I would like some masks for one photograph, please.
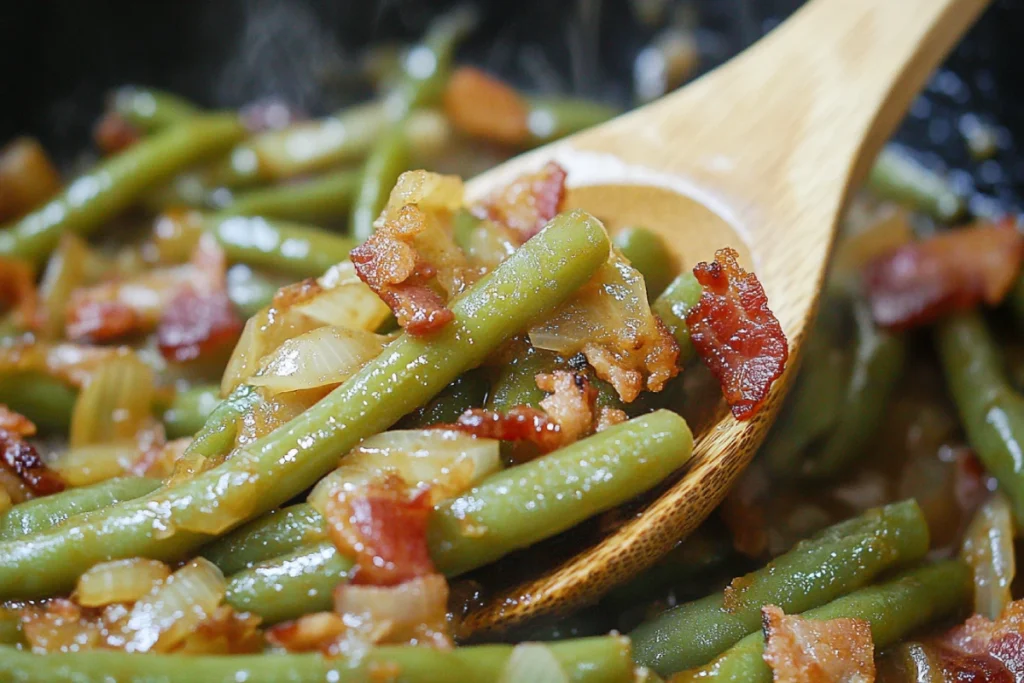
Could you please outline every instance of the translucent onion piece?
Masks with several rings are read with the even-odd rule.
[[[217,567],[203,558],[197,558],[178,570],[150,593],[136,602],[123,626],[126,638],[124,649],[129,652],[168,652],[187,638],[203,621],[212,616],[225,596],[226,584],[223,575]]]
[[[170,577],[170,569],[163,563],[155,560],[143,558],[131,558],[102,563],[92,567],[80,576],[74,595],[74,600],[80,605],[88,607],[97,607],[120,602],[135,602],[152,591],[158,583]]]
[[[464,190],[461,178],[455,175],[444,175],[421,170],[403,172],[391,192],[386,206],[382,215],[385,221],[395,219],[402,207],[412,204],[427,212],[444,212],[451,213],[462,207]]]
[[[478,226],[474,228],[470,236],[467,251],[470,261],[475,265],[481,266],[489,271],[493,269],[507,258],[518,248],[519,240],[515,232],[506,226],[489,220],[482,220]]]
[[[83,239],[72,233],[65,233],[61,238],[58,247],[48,262],[42,278],[40,289],[42,318],[39,330],[44,339],[58,339],[64,334],[65,313],[72,291],[84,283],[87,265],[91,257],[88,246]]]
[[[975,612],[995,621],[1006,606],[1012,601],[1011,586],[1015,573],[1015,561],[1013,541],[1014,531],[1012,511],[1009,502],[1001,492],[997,492],[977,510],[966,531],[962,554],[973,570],[975,590]]]
[[[339,384],[354,374],[364,365],[379,354],[388,341],[387,337],[366,331],[332,327],[319,328],[286,341],[273,353],[263,358],[259,370],[248,382],[253,385],[265,387],[271,396],[281,393]]]
[[[134,355],[122,355],[113,358],[97,367],[92,377],[78,396],[73,410],[70,431],[70,444],[72,448],[95,444],[106,444],[133,440],[151,416],[154,396],[154,372]]]
[[[135,440],[133,440],[110,444],[95,444],[72,448],[58,456],[52,465],[68,485],[75,487],[91,485],[123,475],[133,467],[140,457],[140,450]]]
[[[378,480],[389,474],[398,475],[411,489],[430,487],[433,502],[456,496],[468,489],[485,477],[500,469],[500,444],[497,440],[477,438],[456,430],[397,430],[380,433],[365,440],[344,458],[340,467],[319,482],[309,496],[310,505],[325,514],[327,502],[333,491],[339,488],[352,491],[370,481]]]
[[[521,643],[514,648],[498,680],[499,683],[519,683],[526,680],[532,683],[568,683],[569,678],[562,669],[552,651],[545,645],[541,643]]]
[[[300,313],[296,310],[282,310],[273,305],[263,309],[248,320],[228,362],[222,378],[221,391],[224,396],[228,395],[238,386],[244,383],[258,370],[260,361],[268,354],[272,353],[287,340],[322,326],[320,322]]]
[[[357,629],[374,635],[373,642],[429,644],[439,647],[450,647],[451,642],[446,633],[446,624],[448,588],[445,578],[438,574],[431,574],[388,587],[365,585],[342,584],[336,589],[334,599],[335,611],[346,617],[346,623],[358,623]]]
[[[351,261],[343,261],[328,269],[325,274],[318,279],[318,284],[325,290],[306,301],[301,302],[295,307],[297,311],[323,324],[359,330],[376,331],[391,313],[387,306],[358,276]]]

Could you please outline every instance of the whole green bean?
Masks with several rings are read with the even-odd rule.
[[[929,543],[927,523],[918,505],[911,500],[871,510],[858,517],[835,525],[799,544],[761,569],[734,580],[726,590],[670,609],[635,629],[630,635],[634,645],[636,661],[664,675],[705,664],[757,628],[760,623],[760,609],[767,604],[774,604],[789,612],[801,612],[868,584],[883,571],[921,559],[927,551]]]
[[[481,407],[485,404],[490,388],[489,383],[481,371],[470,371],[456,379],[429,403],[406,416],[400,423],[401,428],[410,429],[421,428],[439,424],[451,424],[467,410]]]
[[[440,681],[457,681],[461,683],[493,683],[500,680],[514,649],[512,645],[479,645],[445,650],[419,646],[391,646],[374,648],[359,658],[327,657],[317,654],[204,655],[156,654],[142,656],[114,651],[96,651],[39,655],[9,647],[0,647],[0,679],[14,683],[192,683],[199,681],[206,683],[280,683],[286,681],[346,683],[366,683],[381,679],[382,672],[396,671],[388,680],[397,683],[436,683]],[[619,636],[604,636],[553,643],[547,645],[569,683],[628,683],[634,679],[628,640]]]
[[[265,218],[304,222],[316,222],[345,216],[349,211],[359,188],[360,175],[357,171],[343,170],[322,175],[305,181],[253,190],[234,196],[231,202],[223,207],[222,214],[261,216]]]
[[[196,432],[185,452],[184,456],[200,455],[207,458],[218,458],[228,453],[234,444],[240,418],[255,407],[263,399],[257,390],[249,385],[240,385],[212,411],[202,428]]]
[[[251,522],[218,539],[202,549],[201,554],[219,567],[225,575],[231,575],[265,561],[288,554],[310,544],[319,543],[327,538],[322,516],[306,502],[278,509]]]
[[[347,237],[305,225],[275,221],[253,216],[229,216],[215,215],[204,220],[204,228],[217,239],[229,261],[270,269],[303,278],[320,276],[330,267],[347,258],[355,243]]]
[[[155,490],[162,484],[158,479],[128,476],[111,479],[89,486],[69,489],[60,493],[29,500],[14,506],[0,517],[0,541],[9,540],[31,534],[61,524],[72,516],[100,509],[118,502],[138,498]]]
[[[137,200],[143,192],[158,185],[182,169],[229,147],[243,137],[245,130],[235,115],[210,115],[194,117],[181,124],[154,135],[103,161],[90,172],[73,181],[61,194],[38,209],[0,230],[0,256],[22,259],[39,265],[56,245],[61,235],[67,232],[83,235],[89,234],[110,218]]]
[[[66,433],[70,424],[72,412],[78,394],[74,388],[55,378],[39,372],[18,372],[10,374],[0,375],[0,402],[30,419],[43,434]]]
[[[652,305],[653,312],[658,315],[672,334],[680,348],[679,364],[683,365],[695,355],[688,327],[685,320],[689,310],[699,302],[702,291],[701,285],[691,272],[684,272],[671,282],[662,294],[656,299]]]
[[[689,459],[692,448],[692,435],[684,420],[673,412],[661,410],[621,423],[552,453],[492,475],[463,495],[439,504],[431,516],[428,529],[428,542],[435,565],[446,574],[455,575],[494,561],[511,552],[557,534],[600,512],[613,508],[654,487]]]
[[[676,276],[679,270],[672,255],[659,234],[642,227],[629,227],[615,233],[613,243],[635,268],[640,272],[644,279],[649,300],[654,301],[668,286]]]
[[[371,151],[362,171],[357,195],[352,207],[349,225],[352,237],[358,242],[362,242],[369,238],[374,228],[373,224],[386,204],[390,193],[400,174],[408,168],[409,160],[409,151],[408,144],[403,128],[399,126],[383,135]]]
[[[1018,524],[1024,522],[1024,450],[1024,397],[1012,388],[1005,374],[997,345],[978,313],[966,313],[945,318],[936,327],[936,340],[945,377],[971,445],[989,473],[995,477],[1000,487],[1011,500]]]
[[[529,133],[529,143],[534,146],[544,144],[602,123],[622,113],[616,108],[590,100],[563,96],[548,97],[532,97],[528,99],[529,107],[527,122]]]
[[[428,339],[402,335],[362,370],[301,415],[238,452],[231,459],[187,481],[161,489],[145,497],[82,516],[77,523],[42,532],[15,542],[0,543],[0,599],[46,595],[71,588],[81,568],[109,559],[144,556],[156,559],[178,557],[194,550],[214,536],[274,508],[304,490],[337,465],[338,454],[349,451],[359,441],[386,428],[444,388],[461,373],[478,365],[500,344],[557,305],[591,277],[609,255],[610,244],[602,225],[583,211],[563,213],[501,265],[484,277],[451,305],[454,320]]]
[[[966,206],[962,197],[958,196],[945,179],[893,146],[887,146],[879,154],[869,174],[868,185],[873,192],[884,198],[892,200],[946,222],[956,219],[965,211]]]
[[[836,427],[820,447],[815,448],[813,456],[805,461],[802,474],[809,477],[832,477],[849,465],[854,458],[861,455],[882,422],[892,391],[900,378],[906,351],[902,335],[884,330],[875,326],[866,302],[857,300],[854,305],[854,316],[856,327],[856,344],[852,367],[839,411]]]
[[[222,401],[218,387],[210,385],[201,385],[182,391],[176,392],[172,404],[163,412],[162,419],[165,427],[167,438],[172,439],[194,435],[202,429],[210,415]]]
[[[200,113],[200,108],[177,95],[155,89],[129,85],[117,88],[113,93],[111,99],[111,109],[133,126],[147,133],[151,133],[182,122],[187,119]]]
[[[339,553],[331,542],[322,542],[312,546],[302,547],[294,552],[236,573],[229,578],[226,597],[227,603],[237,610],[257,614],[266,625],[299,617],[303,614],[321,611],[330,611],[333,607],[333,589],[349,579],[353,562]]]
[[[863,588],[803,614],[806,619],[823,620],[842,618],[862,619],[870,622],[873,642],[876,652],[896,643],[909,634],[926,626],[938,619],[963,610],[968,606],[971,588],[969,568],[961,561],[953,560],[917,568],[881,585]],[[772,683],[773,672],[764,659],[764,636],[758,631],[747,636],[706,666],[674,677],[673,682],[683,683],[696,680],[732,681],[747,683]]]

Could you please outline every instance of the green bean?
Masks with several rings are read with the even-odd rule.
[[[77,523],[42,532],[15,542],[0,543],[0,599],[46,595],[71,588],[81,568],[109,559],[142,556],[158,559],[177,557],[195,550],[212,537],[274,508],[304,490],[337,465],[338,453],[345,453],[363,438],[382,431],[444,388],[461,373],[480,364],[499,345],[558,304],[589,279],[609,255],[610,244],[601,223],[579,210],[563,213],[501,265],[480,280],[450,306],[455,320],[427,339],[403,335],[363,369],[300,416],[237,452],[229,460],[187,481],[160,489],[146,497],[82,516]]]
[[[833,526],[799,544],[761,569],[734,580],[726,590],[670,609],[634,630],[630,635],[634,645],[636,661],[664,675],[704,664],[759,627],[761,606],[774,604],[789,612],[801,612],[868,584],[885,570],[921,559],[927,551],[929,542],[927,523],[918,505],[911,500],[871,510],[860,516]]]
[[[856,345],[852,368],[839,412],[840,417],[834,430],[820,447],[815,449],[813,457],[805,461],[802,475],[810,477],[832,477],[848,466],[855,457],[861,455],[882,422],[891,394],[901,375],[906,350],[903,336],[876,327],[866,302],[857,301],[854,306],[854,317],[856,325]]]
[[[205,229],[216,237],[229,261],[270,269],[302,278],[319,276],[331,266],[348,258],[348,253],[355,245],[351,239],[310,226],[269,220],[262,217],[216,215],[205,219]]]
[[[333,588],[349,579],[353,561],[338,553],[331,542],[322,542],[316,545],[300,548],[294,552],[236,573],[229,578],[226,600],[235,610],[257,614],[266,625],[296,618],[307,613],[333,610]]]
[[[940,359],[949,389],[956,405],[969,442],[988,471],[1011,500],[1018,523],[1024,523],[1024,460],[1020,457],[1024,449],[1024,396],[1013,389],[1006,376],[996,343],[978,313],[967,313],[946,318],[937,325],[936,336]]]
[[[559,96],[555,97],[529,97],[529,111],[527,120],[531,145],[540,145],[597,125],[617,116],[621,112],[616,108],[586,99]]]
[[[0,645],[17,645],[23,641],[20,625],[20,619],[17,611],[0,608]]]
[[[406,416],[399,425],[403,428],[412,429],[427,427],[432,425],[453,423],[467,410],[481,407],[485,404],[490,387],[489,383],[480,371],[471,371],[456,379],[429,403]]]
[[[382,672],[396,671],[388,680],[397,683],[435,683],[439,681],[457,681],[461,683],[491,683],[503,679],[502,674],[514,650],[512,645],[479,645],[445,650],[419,646],[395,646],[374,648],[360,658],[328,657],[317,654],[204,655],[154,654],[144,656],[112,651],[96,651],[39,655],[9,647],[0,647],[0,679],[14,683],[192,683],[199,681],[206,683],[280,683],[284,681],[329,681],[333,683],[362,683],[381,679]],[[633,680],[628,641],[617,635],[550,643],[548,647],[568,683],[627,683]]]
[[[400,126],[382,136],[371,151],[363,169],[356,198],[353,204],[350,219],[350,233],[355,240],[362,242],[369,238],[374,228],[373,224],[386,204],[390,193],[401,173],[407,169],[409,162],[408,142]]]
[[[961,560],[951,560],[915,569],[881,585],[864,588],[805,613],[804,617],[813,620],[853,618],[870,622],[874,648],[879,651],[898,642],[909,634],[942,617],[956,613],[968,606],[971,587],[969,569]],[[680,683],[699,680],[734,681],[745,683],[772,683],[773,672],[764,659],[764,635],[756,632],[747,636],[706,666],[672,679]]]
[[[275,510],[241,527],[203,548],[201,554],[219,567],[225,575],[231,575],[265,561],[291,553],[305,546],[322,541],[327,537],[322,516],[306,502]]]
[[[702,291],[701,285],[691,272],[684,272],[671,282],[665,290],[652,304],[652,309],[661,319],[676,340],[680,348],[679,364],[683,365],[694,356],[694,350],[685,318],[691,308],[696,305],[700,298]]]
[[[644,279],[649,300],[653,301],[664,291],[676,276],[679,270],[672,255],[659,234],[642,227],[630,227],[619,231],[614,235],[613,242],[620,251],[641,274]]]
[[[893,146],[888,146],[880,152],[869,175],[868,186],[875,193],[882,197],[903,204],[945,222],[953,220],[963,214],[966,208],[963,198],[957,195],[945,179]]]
[[[218,458],[228,453],[233,446],[237,432],[239,420],[263,399],[255,388],[249,385],[240,385],[212,411],[201,429],[197,431],[185,452],[185,456],[199,455],[208,458]]]
[[[143,192],[158,185],[189,165],[229,147],[244,135],[244,129],[236,116],[212,115],[194,117],[155,135],[102,162],[91,171],[75,180],[60,195],[33,212],[0,230],[0,256],[22,259],[39,265],[56,245],[61,235],[67,232],[83,235],[89,234],[110,218],[137,200]]]
[[[492,475],[461,497],[438,504],[429,522],[428,539],[432,558],[439,570],[449,575],[455,575],[492,562],[513,551],[557,534],[598,513],[613,508],[652,488],[685,463],[691,454],[692,436],[684,420],[670,411],[656,411],[609,428],[560,450]]]
[[[177,392],[172,403],[164,412],[162,418],[165,427],[167,438],[172,439],[194,435],[204,427],[208,418],[221,402],[219,387],[203,385]]]
[[[75,515],[103,508],[112,504],[141,497],[153,491],[162,484],[158,479],[128,476],[111,479],[89,486],[69,489],[63,492],[26,501],[13,507],[0,517],[0,541],[21,537],[58,525]]]
[[[182,122],[200,113],[199,108],[181,97],[159,90],[136,86],[122,86],[114,91],[111,100],[111,108],[133,126],[147,133],[151,133]]]
[[[0,375],[0,402],[30,419],[43,434],[66,433],[70,424],[72,411],[77,397],[77,391],[72,387],[59,380],[43,373],[31,371]]]
[[[359,186],[359,172],[348,170],[341,170],[300,182],[254,190],[235,196],[221,211],[226,214],[260,216],[266,218],[305,222],[316,222],[345,216],[351,207]]]
[[[231,266],[227,272],[227,288],[229,298],[238,312],[246,319],[253,316],[261,309],[271,303],[274,296],[281,287],[290,283],[293,279],[279,274],[272,278],[265,273],[255,271],[247,265],[238,263]]]

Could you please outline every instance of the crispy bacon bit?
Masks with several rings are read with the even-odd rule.
[[[157,329],[158,344],[162,355],[172,362],[185,363],[229,347],[239,338],[243,324],[230,300],[226,291],[217,291],[201,296],[193,287],[186,287],[172,300],[163,314]]]
[[[745,272],[738,264],[738,253],[728,247],[717,252],[713,263],[700,262],[693,271],[703,290],[700,300],[685,316],[694,346],[719,383],[736,419],[745,420],[754,416],[767,396],[772,384],[783,372],[788,356],[788,345],[778,320],[769,309],[763,288],[754,274]]]
[[[460,67],[451,76],[446,87],[443,100],[445,113],[454,126],[468,135],[507,145],[520,146],[528,141],[530,133],[528,122],[529,107],[525,99],[511,87],[481,70],[471,67]]]
[[[327,504],[326,515],[332,540],[339,549],[355,558],[357,569],[352,583],[389,586],[432,573],[434,569],[427,547],[426,536],[427,519],[431,510],[429,492],[422,489],[410,499],[401,478],[392,476],[380,483],[373,483],[358,493],[348,494],[343,490],[334,491]]]
[[[94,129],[93,136],[97,147],[105,154],[113,154],[121,151],[131,146],[140,140],[142,136],[139,130],[118,113],[114,112],[109,112],[100,119]]]
[[[1018,681],[1024,674],[1024,599],[1009,603],[997,620],[992,621],[980,615],[974,615],[963,624],[952,629],[942,636],[927,643],[926,647],[936,652],[946,675],[947,680],[968,681],[1005,682]]]
[[[558,214],[565,197],[566,171],[555,162],[548,162],[544,167],[535,173],[525,174],[500,191],[495,193],[473,208],[474,214],[481,218],[486,218],[506,226],[515,231],[523,242],[540,232],[550,220]]]
[[[20,137],[0,149],[0,222],[20,216],[37,207],[58,192],[61,186],[60,177],[40,143],[32,137]]]
[[[592,430],[594,418],[594,406],[597,396],[597,391],[584,374],[558,370],[550,374],[538,374],[535,378],[537,387],[551,394],[540,402],[540,406],[558,425],[562,439],[559,448],[574,442]]]
[[[12,410],[4,404],[0,404],[0,431],[7,432],[22,437],[28,437],[33,436],[36,432],[36,426],[26,417]]]
[[[186,266],[153,270],[130,280],[106,282],[95,286],[76,289],[72,292],[67,310],[66,333],[71,340],[83,342],[101,342],[110,341],[130,334],[150,332],[159,322],[160,315],[181,289],[193,279],[194,271]]]
[[[773,669],[775,683],[871,683],[875,680],[874,649],[869,621],[863,619],[843,618],[820,621],[805,619],[797,615],[786,616],[780,608],[769,605],[762,609],[763,627],[766,639],[764,660]]]
[[[330,654],[333,645],[348,629],[341,615],[331,612],[322,612],[304,615],[295,620],[277,624],[266,631],[266,638],[271,644],[284,648],[290,652],[319,652]]]
[[[999,303],[1007,293],[1018,273],[1024,253],[1024,240],[1009,220],[996,224],[982,224],[969,228],[946,232],[923,241],[903,246],[873,260],[866,266],[864,276],[874,320],[881,326],[896,329],[905,329],[929,323],[948,313],[973,307],[983,302],[991,306]]]
[[[412,204],[400,208],[396,220],[388,220],[378,227],[367,241],[350,252],[350,258],[358,275],[393,311],[400,325],[410,334],[420,336],[435,332],[452,320],[454,316],[439,293],[430,287],[430,282],[436,274],[436,268],[420,254],[414,243],[415,237],[427,230],[427,219],[423,211]]]
[[[0,309],[13,309],[20,324],[28,328],[35,328],[37,323],[38,297],[33,274],[28,264],[24,262],[0,257]]]
[[[33,446],[24,441],[17,432],[0,429],[0,465],[13,474],[37,496],[43,496],[61,492],[65,487],[63,479],[43,462]]]
[[[435,426],[438,428],[458,430],[481,438],[488,438],[506,441],[526,441],[535,444],[544,453],[558,448],[563,439],[559,425],[544,412],[527,406],[515,406],[504,414],[484,409],[469,409],[460,416],[454,424]]]
[[[598,417],[594,431],[600,432],[610,427],[624,422],[628,419],[628,415],[623,410],[607,407],[601,407],[598,413]]]
[[[259,629],[260,618],[254,614],[237,612],[227,605],[220,605],[173,651],[179,654],[199,655],[204,654],[254,654],[264,651],[264,638]]]
[[[447,626],[447,606],[449,591],[445,578],[439,574],[428,574],[397,585],[384,587],[347,584],[341,584],[334,590],[334,612],[346,616],[346,621],[355,625],[365,634],[371,635],[373,645],[382,643],[426,645],[441,649],[450,649],[453,645]]]

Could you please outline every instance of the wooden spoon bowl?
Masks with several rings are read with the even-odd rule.
[[[871,162],[935,67],[982,10],[988,0],[813,0],[751,49],[677,93],[600,126],[519,157],[472,180],[467,190],[474,200],[553,159],[567,169],[570,189],[566,206],[586,208],[612,228],[640,224],[660,233],[685,269],[713,257],[716,248],[736,248],[745,267],[755,270],[790,343],[790,365],[758,415],[740,423],[724,411],[722,419],[696,434],[694,458],[679,480],[638,515],[594,545],[544,575],[495,596],[463,621],[463,634],[511,625],[540,614],[561,612],[594,600],[615,585],[636,576],[697,527],[722,500],[763,440],[798,365],[804,333],[813,319],[840,215],[852,190],[863,180]]]

